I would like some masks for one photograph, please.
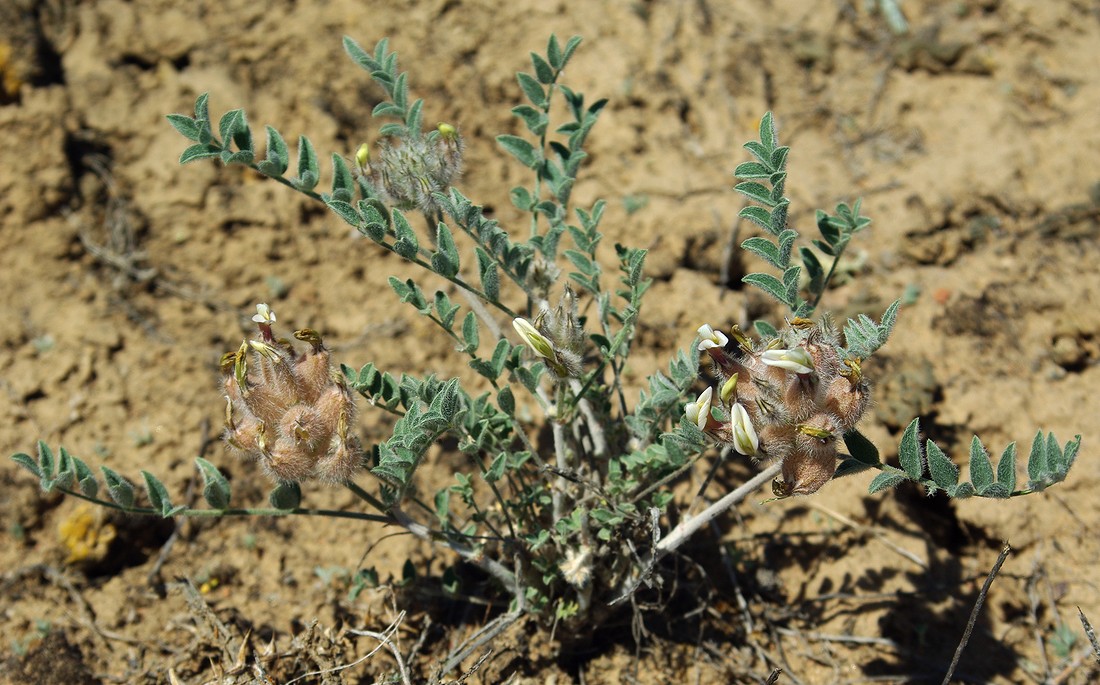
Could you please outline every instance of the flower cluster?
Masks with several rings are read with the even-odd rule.
[[[851,358],[840,348],[838,332],[827,318],[816,324],[806,319],[795,319],[779,337],[763,345],[755,344],[735,326],[732,332],[735,344],[730,351],[728,337],[706,325],[700,327],[698,349],[711,359],[718,382],[718,402],[713,401],[714,388],[708,388],[684,409],[687,418],[712,437],[733,447],[738,453],[762,460],[782,461],[782,476],[772,486],[777,497],[811,494],[828,482],[835,472],[838,440],[859,421],[869,404],[870,388],[861,371],[858,359]]]
[[[380,144],[380,152],[376,160],[372,160],[368,145],[361,145],[356,154],[357,170],[389,204],[401,209],[417,209],[426,215],[437,215],[440,209],[435,193],[445,193],[462,172],[464,143],[456,128],[451,124],[440,123],[436,130],[425,136],[406,137],[399,145],[392,145],[384,141]]]
[[[587,336],[579,320],[576,294],[567,284],[557,307],[552,310],[544,304],[533,324],[525,318],[515,318],[512,325],[523,341],[536,355],[544,360],[551,371],[559,378],[575,378],[580,376],[583,370],[583,359]]]
[[[347,432],[356,412],[354,400],[339,376],[333,373],[328,352],[316,331],[306,329],[294,332],[295,339],[309,343],[310,347],[304,354],[299,353],[289,340],[274,338],[272,331],[275,315],[266,304],[260,304],[253,319],[258,325],[262,339],[244,341],[239,349],[222,357],[226,401],[225,440],[229,446],[246,457],[257,461],[268,476],[280,482],[295,482],[313,478],[335,483],[346,481],[362,466],[363,456],[357,439]]]

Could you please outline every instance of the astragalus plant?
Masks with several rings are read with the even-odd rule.
[[[713,518],[770,480],[775,498],[811,495],[837,476],[875,468],[872,493],[909,480],[952,497],[1006,498],[1033,492],[1065,478],[1079,447],[1079,438],[1064,445],[1040,433],[1031,448],[1027,483],[1017,483],[1016,449],[1010,444],[995,466],[977,437],[970,447],[969,481],[934,443],[921,441],[916,418],[901,438],[899,467],[884,464],[857,426],[873,395],[864,363],[887,341],[900,307],[838,323],[816,309],[849,243],[870,224],[856,202],[816,216],[815,237],[805,242],[789,221],[785,191],[788,148],[780,145],[771,113],[760,120],[759,138],[744,145],[752,159],[736,166],[737,191],[754,202],[740,213],[759,230],[741,245],[776,270],[744,277],[787,308],[782,322],[757,321],[750,330],[713,328],[710,321],[683,333],[683,348],[635,394],[623,382],[650,282],[643,273],[646,250],[615,244],[611,260],[603,243],[604,200],[579,208],[570,199],[585,156],[585,143],[606,101],[589,100],[560,81],[581,39],[550,39],[543,54],[531,54],[532,72],[516,75],[527,101],[512,108],[527,134],[497,136],[499,147],[530,172],[530,184],[509,191],[525,225],[502,225],[454,186],[464,165],[461,128],[448,122],[424,129],[424,102],[410,98],[407,78],[383,39],[371,53],[345,38],[344,49],[387,96],[375,109],[378,143],[332,154],[326,185],[313,144],[301,135],[293,171],[287,142],[269,125],[262,157],[244,111],[236,108],[212,120],[206,93],[196,100],[193,115],[171,114],[167,121],[190,142],[179,160],[184,164],[210,158],[245,166],[323,204],[382,249],[420,267],[420,278],[389,279],[395,297],[431,321],[473,371],[466,379],[336,363],[317,330],[279,331],[276,313],[263,302],[256,307],[256,335],[222,357],[222,392],[225,444],[274,482],[269,508],[235,507],[223,469],[232,456],[199,461],[207,509],[178,506],[156,475],[142,471],[143,492],[105,465],[98,474],[74,455],[39,444],[37,456],[13,456],[39,478],[42,486],[132,514],[165,516],[337,515],[396,525],[482,569],[511,600],[505,621],[527,613],[590,633],[634,593],[668,572],[658,562]],[[693,515],[674,494],[678,477],[718,456],[714,444],[763,466],[760,475]],[[430,446],[445,437],[466,459],[446,487],[423,498],[417,479]],[[336,485],[348,488],[362,500],[362,512],[325,512],[302,507],[303,489]],[[359,415],[385,411],[398,417],[388,438],[373,444],[360,442]],[[701,360],[717,381],[698,395]],[[566,113],[566,121],[551,121],[551,111]],[[363,526],[363,545],[377,528]]]

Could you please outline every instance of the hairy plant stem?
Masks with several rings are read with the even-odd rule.
[[[843,244],[839,247],[828,272],[822,281],[819,291],[815,295],[813,302],[811,304],[811,309],[810,314],[815,311],[823,296],[834,274],[842,256],[848,244],[846,239]]]
[[[583,389],[578,379],[570,379],[570,388],[575,392],[577,407],[585,419],[593,444],[594,455],[601,458],[606,458],[608,451],[607,440],[602,426],[588,400],[582,396]]]
[[[393,522],[400,526],[419,539],[430,542],[444,542],[446,546],[465,560],[477,566],[501,582],[513,597],[518,597],[522,595],[523,589],[520,585],[516,574],[509,570],[499,562],[489,558],[476,549],[461,543],[455,538],[433,530],[427,526],[414,520],[402,510],[396,507],[392,509]]]
[[[654,552],[654,561],[677,549],[702,527],[734,505],[740,502],[780,473],[782,463],[775,463],[739,487],[732,491],[698,514],[682,521],[659,541]]]
[[[565,428],[557,416],[551,418],[555,450],[556,466],[559,474],[567,472],[568,468],[568,455],[566,443]],[[553,515],[554,522],[561,520],[564,514],[563,505],[564,492],[567,487],[567,481],[564,476],[558,475],[553,487],[552,499]],[[557,393],[557,402],[553,405],[556,411],[561,409],[564,387],[559,383]]]
[[[286,509],[266,508],[200,509],[185,508],[173,514],[169,518],[177,517],[204,518],[219,518],[225,516],[320,516],[370,521],[391,524],[395,522],[393,518],[385,515],[337,510],[305,508]],[[103,507],[131,515],[163,517],[161,511],[148,507],[128,507],[120,505],[115,502],[87,496],[82,493],[65,488],[56,487],[56,490]]]
[[[642,566],[639,572],[627,582],[626,587],[608,605],[614,605],[631,597],[636,590],[649,576],[658,562],[666,555],[676,550],[700,529],[729,508],[745,499],[767,482],[779,474],[782,467],[781,462],[777,462],[723,497],[702,512],[684,520],[666,535],[655,542],[652,552],[642,560]]]

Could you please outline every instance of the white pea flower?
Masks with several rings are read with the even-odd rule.
[[[556,355],[551,341],[544,336],[526,319],[517,317],[513,321],[513,326],[516,331],[524,342],[540,357],[552,361],[556,360]]]
[[[252,316],[252,320],[257,323],[269,325],[276,322],[276,315],[267,303],[261,303],[256,306],[257,314]]]
[[[698,334],[702,339],[698,345],[698,351],[705,351],[712,348],[722,348],[728,343],[728,337],[719,331],[715,331],[709,324],[704,324],[698,330]]]
[[[733,444],[736,451],[744,456],[753,456],[758,452],[759,440],[746,409],[739,403],[735,403],[732,408],[731,415],[731,424],[733,436]]]
[[[768,350],[763,353],[761,359],[765,364],[781,368],[799,374],[808,374],[813,372],[813,361],[809,354],[804,348],[799,347],[792,349],[778,349]]]
[[[711,399],[713,392],[713,388],[709,387],[698,396],[695,402],[687,404],[684,410],[686,415],[689,420],[697,425],[701,430],[705,430],[710,416],[711,403]]]

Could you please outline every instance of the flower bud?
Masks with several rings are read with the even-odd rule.
[[[722,384],[720,391],[720,398],[723,404],[729,404],[737,399],[736,391],[739,374],[735,373]]]
[[[759,439],[746,409],[739,403],[734,403],[731,412],[731,424],[734,449],[739,453],[746,456],[755,456],[759,446]]]
[[[369,174],[370,154],[369,146],[365,143],[362,143],[358,148],[355,155],[355,162],[360,173],[365,175]]]

